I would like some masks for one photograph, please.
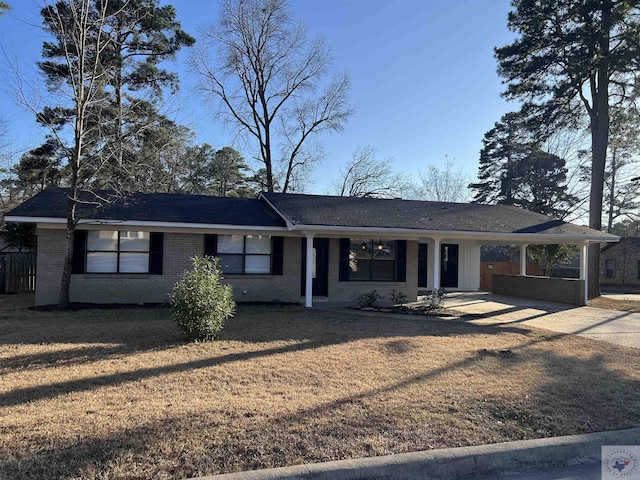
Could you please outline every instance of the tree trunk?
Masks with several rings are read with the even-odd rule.
[[[614,147],[612,147],[612,154],[611,173],[609,191],[608,214],[607,233],[611,233],[614,213],[614,203],[616,183],[617,167],[616,163],[616,159],[617,149]]]
[[[592,168],[589,213],[589,227],[599,231],[602,229],[602,209],[606,158],[609,136],[610,119],[609,114],[609,96],[610,34],[612,26],[612,11],[613,7],[611,1],[605,1],[602,7],[601,27],[602,35],[598,42],[598,61],[597,70],[591,74],[590,87],[592,98],[592,108],[590,112],[590,126],[592,145]],[[600,265],[600,244],[591,244],[589,250],[589,260],[588,295],[591,299],[600,295],[600,283],[599,279]]]
[[[69,308],[70,304],[70,285],[72,269],[73,259],[75,224],[71,219],[67,219],[66,240],[66,250],[62,277],[60,287],[58,303],[58,308],[65,310]]]
[[[592,120],[592,173],[590,194],[589,217],[589,227],[600,231],[602,228],[602,208],[604,185],[604,178],[606,154],[608,139],[608,113],[604,113],[595,123]],[[600,244],[592,244],[589,249],[589,297],[593,298],[600,295],[600,284],[599,280],[600,264]]]

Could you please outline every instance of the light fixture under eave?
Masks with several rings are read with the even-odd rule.
[[[381,239],[380,239],[378,243],[377,244],[377,250],[382,251],[384,247],[384,245]]]
[[[367,248],[367,244],[366,242],[362,242],[361,244],[361,248],[362,250],[366,250]]]

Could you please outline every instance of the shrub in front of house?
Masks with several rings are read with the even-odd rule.
[[[235,305],[232,294],[232,287],[221,283],[222,277],[217,258],[209,257],[193,257],[193,267],[185,272],[182,280],[176,283],[169,297],[170,304],[173,309],[173,316],[180,330],[193,340],[216,340],[224,326],[225,321],[235,313]]]
[[[352,299],[356,305],[360,308],[378,308],[380,301],[384,299],[384,297],[378,293],[375,289],[370,292],[365,292],[361,294],[353,296]]]

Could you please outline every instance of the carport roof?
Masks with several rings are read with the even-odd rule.
[[[300,229],[308,227],[365,228],[394,229],[452,233],[459,232],[496,234],[507,234],[562,235],[606,242],[617,241],[618,237],[586,227],[572,224],[513,206],[405,200],[274,193],[262,193],[261,197],[271,204],[288,222],[291,228]]]

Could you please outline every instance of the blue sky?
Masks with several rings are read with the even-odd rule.
[[[325,193],[328,182],[338,176],[339,167],[348,161],[357,146],[376,146],[379,158],[392,157],[396,169],[414,177],[429,164],[441,166],[447,156],[470,177],[476,176],[482,137],[505,112],[517,108],[500,98],[502,87],[492,49],[510,42],[514,35],[505,26],[510,5],[508,0],[342,0],[292,0],[293,16],[307,26],[310,35],[323,34],[332,48],[335,70],[349,72],[352,82],[351,100],[357,113],[347,124],[344,132],[322,138],[326,157],[316,174],[316,182],[307,189],[313,193]],[[18,60],[22,72],[33,72],[44,36],[39,30],[39,2],[35,0],[9,0],[13,11],[0,20],[0,40],[8,57]],[[244,144],[234,143],[233,131],[214,119],[213,105],[207,105],[193,90],[195,82],[188,70],[186,53],[180,55],[174,69],[181,74],[180,111],[177,118],[197,132],[199,142],[207,142],[218,148],[231,144],[244,153]],[[30,115],[22,110],[7,92],[0,94],[0,114],[9,121],[14,148],[19,152],[39,145],[46,132],[37,126]],[[216,0],[173,0],[184,29],[198,39],[200,27],[216,21],[217,4]],[[7,75],[7,66],[2,63],[3,75]]]

